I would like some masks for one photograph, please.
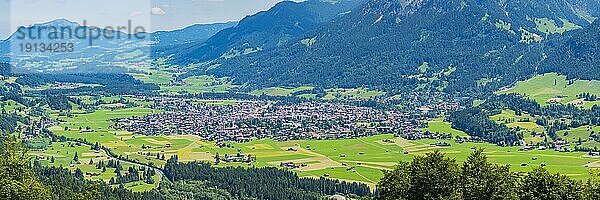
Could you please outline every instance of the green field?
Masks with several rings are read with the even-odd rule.
[[[311,86],[301,86],[299,87],[294,88],[288,87],[273,87],[256,90],[252,91],[250,94],[257,96],[263,95],[274,96],[291,96],[293,93],[302,91],[311,90],[315,88]]]
[[[335,88],[333,89],[326,89],[326,96],[322,98],[325,100],[340,99],[365,99],[372,98],[385,95],[387,93],[380,91],[374,90],[370,90],[366,88],[354,88],[350,89],[340,88]]]
[[[8,112],[11,112],[19,109],[20,108],[26,108],[26,106],[24,106],[21,104],[12,100],[7,100],[9,101],[2,101],[0,105],[2,108]]]
[[[582,93],[589,93],[600,97],[600,81],[595,80],[591,81],[580,80],[576,80],[573,84],[569,85],[566,76],[553,73],[549,73],[547,74],[539,75],[525,81],[518,82],[514,87],[497,92],[499,94],[507,94],[511,93],[524,94],[542,105],[546,105],[551,102],[556,102],[565,104],[570,103],[582,106],[583,107],[588,108],[594,105],[600,105],[600,102],[583,102],[582,100],[578,100],[576,96]]]
[[[172,73],[171,73],[164,71],[159,70],[155,70],[153,71],[149,71],[148,74],[131,74],[133,77],[146,83],[153,83],[158,85],[161,84],[168,84],[174,78]]]
[[[236,86],[231,84],[226,78],[216,78],[212,76],[208,76],[204,75],[205,76],[196,76],[187,78],[182,81],[186,84],[179,86],[180,85],[164,86],[160,86],[163,93],[185,92],[190,93],[198,94],[199,93],[227,93],[231,89],[235,88]]]
[[[371,90],[364,88],[332,88],[328,89],[325,89],[325,96],[321,98],[324,100],[347,99],[367,99],[385,95],[386,93],[381,91]],[[313,90],[316,87],[310,86],[301,86],[299,87],[275,87],[265,88],[257,90],[252,91],[250,94],[257,96],[261,95],[276,96],[284,97],[287,96],[292,96],[292,94],[297,92]],[[306,93],[308,94],[299,94],[297,97],[308,99],[313,99],[317,98],[317,94]]]
[[[582,27],[576,24],[572,23],[565,19],[560,18],[560,20],[562,24],[562,26],[557,24],[555,20],[550,19],[546,18],[535,18],[534,21],[536,25],[536,29],[541,32],[547,34],[563,34],[564,32],[579,29],[583,28]]]
[[[515,111],[511,110],[504,110],[499,114],[491,116],[490,115],[490,119],[500,124],[504,124],[509,127],[513,128],[517,127],[521,128],[521,132],[523,133],[525,142],[529,144],[530,143],[538,143],[543,141],[547,138],[550,142],[553,139],[549,138],[542,137],[545,135],[546,129],[543,127],[535,123],[535,118],[531,117],[529,114],[525,114],[517,115]],[[532,132],[535,132],[537,136],[533,136]]]
[[[570,142],[575,142],[579,140],[579,139],[584,140],[588,140],[592,132],[595,133],[600,133],[600,127],[596,126],[582,126],[577,128],[566,130],[556,132],[558,136]]]
[[[180,84],[172,84],[172,81],[175,81],[178,74],[172,73],[165,71],[154,71],[150,74],[130,74],[137,79],[142,81],[146,83],[153,83],[159,85],[162,94],[187,93],[191,93],[195,94],[202,93],[226,93],[237,86],[233,85],[225,78],[216,78],[212,76],[195,76],[184,79],[182,81]]]
[[[502,123],[509,123],[527,120],[528,121],[532,121],[535,119],[528,114],[525,114],[517,115],[515,111],[511,110],[503,110],[500,114],[494,115],[490,117],[493,120]]]
[[[420,130],[424,131],[428,131],[434,133],[448,133],[453,135],[454,136],[459,136],[463,137],[468,136],[467,134],[462,131],[458,130],[452,128],[450,123],[446,122],[445,122],[443,118],[437,118],[439,119],[434,119],[430,121],[428,121],[428,127]]]
[[[544,135],[546,135],[546,128],[535,123],[534,121],[535,119],[528,114],[523,114],[520,116],[516,115],[515,111],[509,110],[503,110],[501,114],[494,115],[489,118],[493,120],[500,124],[504,124],[511,128],[518,127],[520,128],[522,133],[523,133],[525,142],[530,143],[536,143],[541,142],[545,140],[552,141],[550,137],[545,138]],[[594,141],[590,141],[589,138],[591,133],[600,133],[600,127],[594,126],[582,126],[577,128],[572,128],[565,130],[557,131],[557,136],[563,139],[568,143],[572,143],[570,144],[573,145],[580,140],[583,142],[583,146],[592,148],[596,147],[600,147],[600,143]],[[536,136],[532,136],[532,132],[536,132]]]

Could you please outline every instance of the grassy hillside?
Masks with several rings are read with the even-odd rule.
[[[462,136],[460,137],[468,136],[465,132],[458,130],[452,128],[450,123],[446,122],[442,119],[438,119],[434,119],[430,121],[428,121],[428,127],[420,130],[424,131],[428,131],[434,133],[449,133],[453,135],[454,136]]]
[[[535,123],[535,119],[528,114],[517,115],[515,111],[511,110],[503,110],[502,113],[496,115],[490,116],[491,119],[500,124],[504,124],[509,127],[514,128],[519,127],[524,137],[524,141],[529,144],[530,143],[536,143],[544,141],[547,138],[550,142],[552,139],[545,136],[546,129],[543,127]]]
[[[600,97],[600,81],[596,80],[591,81],[581,80],[575,80],[571,85],[567,79],[566,81],[566,76],[553,73],[539,75],[525,81],[518,82],[514,87],[497,92],[499,94],[506,94],[513,93],[524,94],[533,99],[542,105],[546,105],[551,102],[570,103],[580,105],[588,108],[594,105],[600,105],[600,101],[590,102],[586,102],[577,99],[576,95],[583,93],[589,93]]]

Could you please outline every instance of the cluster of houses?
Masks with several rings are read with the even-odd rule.
[[[422,120],[419,116],[396,111],[381,110],[338,103],[314,102],[307,102],[284,105],[273,104],[265,101],[244,101],[233,105],[215,106],[197,102],[185,101],[162,100],[154,102],[153,109],[166,111],[139,117],[134,117],[115,119],[114,128],[145,135],[165,135],[188,134],[197,135],[206,140],[221,142],[227,141],[246,142],[256,138],[269,138],[282,141],[300,139],[341,139],[389,133],[406,133],[415,134],[420,133],[417,129]]]
[[[31,119],[29,125],[25,125],[17,126],[17,132],[18,132],[24,135],[36,136],[42,134],[42,132],[45,128],[60,124],[58,120],[46,117],[42,117],[38,120],[34,119]]]
[[[281,162],[279,166],[283,168],[291,169],[295,169],[303,167],[305,167],[308,165],[304,163],[301,164],[295,163],[291,161],[289,162]]]
[[[256,156],[248,155],[246,155],[238,153],[238,154],[233,155],[225,154],[225,156],[221,158],[219,158],[220,160],[221,161],[229,163],[251,163],[256,162]]]
[[[100,176],[101,174],[100,173],[92,172],[86,172],[86,175],[91,177]]]
[[[22,139],[23,141],[27,141],[37,137],[37,136],[44,135],[46,134],[44,132],[47,127],[49,127],[60,124],[58,120],[46,117],[42,117],[38,120],[34,119],[31,119],[29,124],[27,125],[21,125],[17,126],[16,131],[22,135]]]
[[[427,131],[426,131],[412,130],[414,131],[410,131],[402,132],[398,133],[397,136],[409,140],[433,139],[439,140],[444,139],[453,139],[453,138],[452,134],[448,133],[435,133]]]
[[[549,150],[553,150],[559,152],[573,152],[573,150],[569,148],[568,149],[569,144],[561,140],[558,140],[550,147],[542,145],[531,145],[523,144],[523,146],[518,150],[523,151],[528,151],[537,150],[535,149],[542,151]]]

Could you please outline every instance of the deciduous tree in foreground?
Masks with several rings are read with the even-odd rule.
[[[416,156],[412,162],[402,162],[397,165],[394,170],[384,172],[384,176],[378,184],[378,199],[388,200],[451,199],[480,200],[478,199],[499,200],[513,199],[530,200],[538,199],[543,200],[600,199],[600,177],[597,172],[591,171],[591,178],[585,182],[571,179],[566,176],[558,174],[552,174],[543,168],[536,168],[531,172],[525,174],[521,173],[511,172],[509,166],[503,166],[491,163],[487,159],[481,148],[473,152],[462,165],[438,151],[421,156]]]
[[[0,138],[0,140],[5,140],[1,143],[0,150],[0,199],[29,200],[34,200],[38,199],[42,200],[46,199],[50,199],[50,193],[38,179],[30,168],[31,162],[27,153],[27,149],[20,144],[14,136],[5,136],[4,138]]]

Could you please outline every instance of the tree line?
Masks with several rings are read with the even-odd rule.
[[[505,94],[501,95],[492,95],[479,107],[497,114],[504,109],[514,110],[518,115],[521,113],[527,113],[534,117],[559,118],[568,118],[582,125],[600,125],[600,106],[595,105],[589,109],[583,109],[571,104],[551,104],[547,106],[542,106],[535,101],[519,94]]]
[[[476,107],[468,108],[451,113],[448,119],[452,124],[452,128],[460,130],[477,139],[503,146],[508,146],[519,145],[521,140],[523,139],[523,135],[502,124],[498,124],[490,119],[491,113]]]
[[[174,156],[167,161],[164,170],[165,175],[169,180],[174,181],[186,180],[189,181],[203,181],[210,186],[226,190],[234,196],[240,198],[275,199],[317,199],[322,196],[326,195],[343,194],[359,196],[367,196],[371,194],[370,189],[366,184],[354,183],[323,178],[301,178],[291,171],[274,168],[251,168],[233,167],[215,168],[209,163],[201,162],[179,163],[177,156]]]
[[[509,166],[493,164],[488,161],[482,149],[477,149],[462,164],[438,151],[421,156],[416,156],[412,162],[401,162],[392,170],[384,172],[384,176],[378,184],[377,199],[388,200],[433,199],[480,200],[480,199],[493,200],[532,200],[536,199],[561,200],[600,199],[600,176],[598,172],[591,171],[591,177],[586,181],[575,180],[563,175],[551,173],[541,167],[537,167],[528,173],[521,173],[511,172]]]
[[[535,123],[546,128],[546,131],[551,138],[555,140],[560,139],[560,135],[555,134],[559,131],[588,125],[593,126],[600,126],[600,106],[595,105],[589,109],[583,109],[571,104],[551,104],[547,106],[542,106],[535,101],[518,94],[504,94],[502,95],[492,95],[484,103],[480,105],[481,109],[487,110],[492,114],[499,114],[505,109],[514,110],[518,116],[526,113],[530,115],[535,119]],[[565,118],[569,119],[569,123],[559,120]]]

